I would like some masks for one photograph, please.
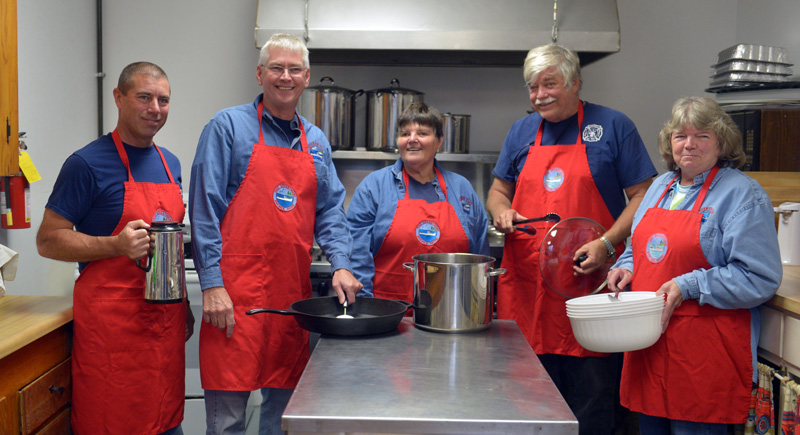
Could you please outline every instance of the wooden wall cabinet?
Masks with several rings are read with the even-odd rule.
[[[800,137],[800,109],[755,108],[728,113],[743,133],[743,144],[748,160],[742,171],[800,171],[800,156],[798,152]]]
[[[0,117],[0,176],[15,175],[19,173],[19,127],[18,94],[17,23],[17,5],[16,0],[1,0],[0,5]]]

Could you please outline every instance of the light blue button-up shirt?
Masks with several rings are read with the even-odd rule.
[[[259,95],[252,103],[224,109],[216,114],[205,127],[200,137],[191,172],[191,182],[189,192],[189,214],[192,230],[192,243],[195,267],[198,273],[202,289],[223,285],[220,267],[222,244],[220,224],[234,195],[238,189],[247,170],[254,145],[259,141],[259,128],[257,106],[263,96]],[[338,177],[331,158],[331,150],[329,142],[321,130],[299,115],[291,121],[291,128],[295,134],[289,138],[277,124],[265,109],[261,123],[265,144],[301,150],[299,122],[304,126],[310,153],[313,157],[317,178],[315,237],[331,264],[333,271],[340,269],[350,269],[350,258],[352,243],[344,211],[345,189]]]

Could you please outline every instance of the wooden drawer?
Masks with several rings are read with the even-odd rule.
[[[71,434],[70,415],[71,408],[68,407],[63,410],[39,431],[34,434],[36,435],[67,435]]]
[[[70,374],[71,364],[71,357],[64,361],[35,380],[19,391],[19,397],[21,421],[21,432],[25,435],[29,435],[69,403],[71,396],[71,378]]]

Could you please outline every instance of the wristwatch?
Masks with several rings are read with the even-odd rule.
[[[614,256],[616,251],[614,247],[608,239],[603,236],[602,236],[598,239],[600,240],[604,243],[606,247],[608,252],[608,256],[606,257],[610,258]]]

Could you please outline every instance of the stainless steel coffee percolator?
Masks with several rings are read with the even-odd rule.
[[[185,282],[184,249],[182,229],[183,225],[176,222],[153,222],[148,232],[154,237],[154,250],[147,258],[147,265],[143,266],[138,260],[137,265],[146,272],[144,295],[145,300],[150,303],[165,304],[185,301],[187,296]]]

